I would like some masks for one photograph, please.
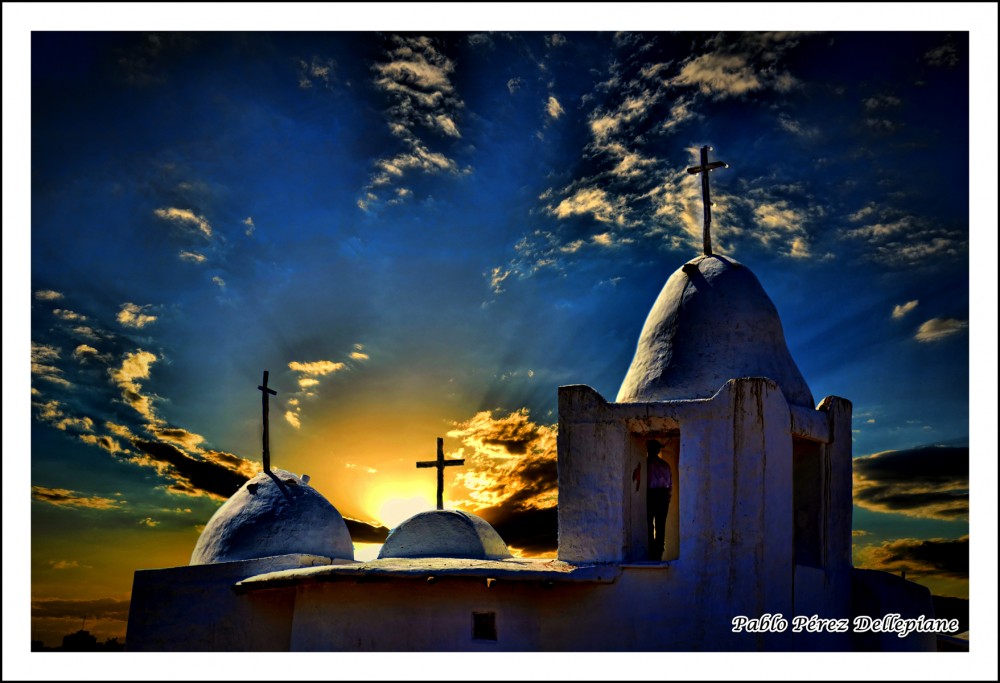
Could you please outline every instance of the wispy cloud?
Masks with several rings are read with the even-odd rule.
[[[154,209],[154,214],[158,217],[186,231],[196,233],[210,240],[213,235],[213,230],[207,219],[203,216],[195,214],[192,210],[173,207]]]
[[[951,520],[968,517],[969,452],[967,447],[930,446],[919,448],[884,452],[854,459],[854,501],[856,505],[873,511],[902,514],[911,517]]]
[[[55,301],[64,298],[63,294],[57,291],[51,290],[40,290],[35,292],[35,299],[42,301]]]
[[[662,127],[664,131],[674,132],[683,124],[699,116],[693,109],[693,98],[689,97],[681,96],[675,99],[671,105],[669,114],[663,124]]]
[[[678,73],[669,82],[675,86],[696,88],[704,95],[717,99],[743,96],[758,90],[772,90],[785,93],[798,85],[797,79],[779,65],[783,54],[798,43],[798,37],[795,33],[779,32],[761,32],[731,35],[721,34],[710,40],[707,46],[711,51],[690,58],[683,63]]]
[[[217,285],[221,289],[226,289],[226,283],[224,279],[218,276],[213,276],[212,279],[213,284]]]
[[[151,315],[144,312],[151,308],[150,304],[141,306],[130,302],[127,302],[122,304],[116,318],[119,323],[124,326],[136,329],[141,329],[157,320],[157,316]]]
[[[950,318],[933,318],[920,325],[914,337],[917,341],[925,343],[938,341],[953,335],[968,327],[967,321]]]
[[[54,426],[61,431],[65,431],[70,429],[78,431],[88,432],[93,431],[94,423],[91,418],[85,416],[83,417],[66,417],[54,423]]]
[[[179,259],[199,264],[206,262],[206,258],[203,254],[196,252],[183,250],[179,252]]]
[[[595,219],[601,222],[610,222],[625,223],[624,213],[625,209],[623,197],[612,197],[603,189],[599,187],[585,187],[577,190],[574,194],[564,199],[557,205],[549,209],[550,213],[560,219],[578,215],[590,215]]]
[[[87,320],[87,317],[71,310],[58,308],[53,310],[52,313],[61,319],[72,322],[82,322]]]
[[[722,98],[739,95],[762,88],[763,84],[749,63],[746,56],[737,54],[724,54],[710,53],[693,58],[684,65],[672,83],[681,86],[695,86],[704,94]]]
[[[869,205],[847,216],[852,223],[864,223],[858,227],[843,230],[840,235],[847,240],[860,242],[866,245],[868,251],[864,256],[869,260],[897,267],[905,267],[920,264],[932,259],[953,258],[963,255],[967,251],[968,237],[960,230],[932,223],[926,219],[897,211],[890,207],[878,207]]]
[[[545,45],[549,48],[556,48],[568,44],[568,39],[563,35],[559,33],[554,33],[545,36]]]
[[[501,266],[496,266],[488,274],[489,285],[492,292],[496,294],[500,294],[504,291],[503,286],[503,282],[511,275],[512,271]]]
[[[301,427],[302,406],[300,398],[310,398],[316,396],[316,390],[320,383],[320,378],[349,369],[346,363],[327,360],[305,362],[293,361],[288,364],[289,369],[298,374],[297,383],[300,391],[290,394],[286,399],[287,409],[284,414],[286,422],[296,429]],[[363,345],[355,344],[354,351],[349,354],[350,359],[360,362],[367,360],[367,355],[362,353]]]
[[[900,319],[916,308],[920,300],[911,300],[902,304],[894,306],[893,310],[891,315],[893,319]]]
[[[819,128],[815,127],[810,127],[791,117],[784,113],[779,114],[777,121],[780,127],[784,130],[792,134],[802,138],[811,138],[815,137],[820,133]]]
[[[75,326],[71,331],[76,335],[83,338],[94,341],[99,341],[101,337],[91,326]]]
[[[75,491],[58,488],[50,488],[39,486],[32,486],[32,499],[58,506],[85,508],[103,510],[115,509],[120,507],[120,501],[99,496],[87,496]]]
[[[56,561],[48,561],[53,570],[61,570],[85,568],[92,568],[86,565],[81,565],[77,560],[60,560]]]
[[[376,75],[375,86],[391,99],[392,104],[387,111],[389,129],[404,145],[404,151],[375,161],[376,170],[358,202],[359,209],[366,210],[381,199],[385,191],[413,169],[427,174],[460,172],[456,162],[443,152],[431,150],[425,138],[426,133],[447,139],[462,138],[456,118],[464,105],[450,80],[455,68],[454,63],[438,50],[433,40],[425,36],[409,37],[391,36],[391,45],[383,60],[372,67]],[[391,201],[397,202],[406,197],[395,194]]]
[[[153,527],[158,526],[160,522],[155,520],[151,517],[147,517],[140,520],[138,524],[149,527]]]
[[[779,199],[767,192],[759,193],[751,192],[744,198],[734,201],[745,202],[751,209],[755,226],[742,235],[758,241],[770,251],[792,258],[808,258],[814,255],[811,250],[809,224],[816,216],[815,208],[810,209],[808,204],[794,203],[787,199]]]
[[[556,97],[549,95],[545,108],[548,115],[553,119],[557,119],[564,113],[565,113],[563,108]]]
[[[336,61],[331,58],[325,58],[314,56],[308,61],[300,59],[298,63],[298,83],[300,88],[309,89],[315,85],[330,88],[336,81]]]
[[[98,360],[105,363],[110,362],[111,358],[110,354],[102,354],[94,347],[88,344],[80,344],[73,350],[73,356],[82,363],[86,363],[90,360]]]
[[[946,39],[945,43],[928,51],[923,55],[923,59],[929,64],[933,66],[952,67],[956,66],[960,60],[953,38],[949,35]]]
[[[96,599],[78,600],[44,598],[31,600],[31,614],[34,619],[62,619],[78,624],[82,618],[115,620],[125,622],[128,618],[130,601],[126,599],[100,598]]]
[[[182,428],[172,427],[167,427],[157,424],[152,424],[147,426],[148,431],[162,441],[169,442],[179,446],[189,451],[197,450],[199,445],[205,441],[204,437]]]
[[[875,111],[898,107],[902,105],[902,101],[900,98],[890,94],[877,94],[862,100],[862,104],[867,111]]]
[[[324,360],[319,361],[305,362],[291,361],[288,365],[289,369],[306,376],[323,376],[343,369],[346,367],[343,363]]]
[[[157,356],[150,352],[140,349],[126,354],[120,367],[110,369],[109,373],[112,380],[121,390],[123,400],[151,423],[160,422],[153,411],[152,398],[143,394],[141,384],[136,380],[148,379],[150,375],[150,366],[157,361]]]
[[[248,216],[241,222],[245,227],[244,231],[246,236],[252,236],[255,230],[256,226],[252,217]]]
[[[66,387],[72,386],[70,382],[63,377],[63,370],[53,364],[60,358],[60,351],[53,346],[32,342],[31,349],[31,373],[39,379]]]
[[[128,449],[123,448],[118,441],[108,435],[90,434],[79,434],[78,437],[82,442],[99,447],[113,455],[120,453],[125,454],[131,453]]]

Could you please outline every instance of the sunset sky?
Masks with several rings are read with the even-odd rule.
[[[149,33],[35,33],[31,39],[30,120],[31,571],[32,637],[53,646],[88,617],[87,628],[100,637],[123,636],[134,570],[187,564],[202,525],[243,479],[260,469],[261,373],[270,371],[272,463],[302,474],[347,517],[388,527],[434,504],[434,473],[413,463],[434,458],[436,436],[467,466],[446,469],[445,504],[483,515],[523,555],[555,553],[557,386],[586,383],[612,401],[628,368],[645,317],[668,275],[701,250],[700,186],[685,171],[703,144],[731,168],[712,173],[714,248],[752,268],[778,309],[790,350],[817,400],[831,394],[854,403],[855,565],[900,572],[941,594],[968,597],[970,379],[969,38],[966,32],[698,33],[539,31],[535,32]],[[359,557],[372,557],[378,546],[356,545]]]

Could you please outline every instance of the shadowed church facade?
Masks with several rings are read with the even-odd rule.
[[[644,326],[633,362],[614,403],[584,385],[559,387],[558,480],[558,560],[513,559],[495,530],[477,516],[447,509],[420,513],[392,531],[378,560],[357,563],[340,513],[302,478],[280,470],[258,474],[221,507],[202,533],[189,567],[136,571],[127,634],[128,650],[567,651],[934,650],[935,634],[793,632],[793,628],[756,632],[733,628],[734,619],[774,615],[848,619],[856,615],[934,616],[929,590],[890,574],[854,569],[851,563],[851,402],[833,396],[817,404],[788,351],[776,309],[751,271],[732,259],[708,253],[685,264],[668,279]],[[662,558],[649,560],[646,512],[647,476],[646,443],[657,440],[674,476]]]

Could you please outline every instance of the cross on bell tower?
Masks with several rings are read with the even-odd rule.
[[[437,440],[437,458],[433,461],[419,461],[415,464],[417,468],[426,468],[433,467],[437,468],[437,510],[443,510],[443,490],[444,486],[443,477],[444,468],[448,466],[460,466],[464,465],[464,459],[459,459],[445,460],[443,449],[443,438],[438,437]]]
[[[712,256],[711,235],[710,231],[711,219],[711,207],[709,183],[709,172],[718,168],[729,168],[728,164],[719,161],[708,163],[708,153],[713,148],[707,145],[700,148],[700,165],[686,169],[689,174],[701,174],[702,186],[702,194],[704,209],[703,232],[703,250],[705,255]]]

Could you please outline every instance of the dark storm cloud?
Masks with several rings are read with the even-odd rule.
[[[389,532],[388,528],[384,526],[371,524],[357,520],[345,517],[344,520],[350,533],[352,540],[357,543],[384,543]]]
[[[949,520],[968,517],[969,455],[968,447],[929,446],[920,448],[886,452],[854,459],[854,500],[857,505],[874,511],[904,514],[908,516]]]
[[[230,497],[249,477],[216,461],[197,459],[186,454],[174,446],[166,443],[135,439],[132,443],[144,455],[131,459],[138,464],[155,467],[161,475],[171,480],[169,488],[172,492],[196,496],[205,495],[222,499]]]
[[[558,534],[557,507],[541,509],[525,509],[505,504],[500,506],[477,510],[477,514],[488,521],[494,528],[507,545],[520,551],[526,555],[535,555],[554,552],[557,548]]]
[[[881,545],[864,547],[857,551],[858,567],[881,570],[897,574],[904,570],[913,577],[933,577],[957,579],[967,579],[969,572],[969,539],[967,535],[957,539],[929,539],[925,540],[908,538],[883,542]]]
[[[557,469],[555,425],[539,425],[530,420],[528,410],[523,408],[502,417],[494,416],[492,411],[482,411],[470,419],[460,423],[447,435],[462,439],[463,446],[457,454],[466,458],[467,470],[455,478],[470,491],[469,500],[460,503],[490,522],[508,545],[528,556],[554,552],[557,544]]]

